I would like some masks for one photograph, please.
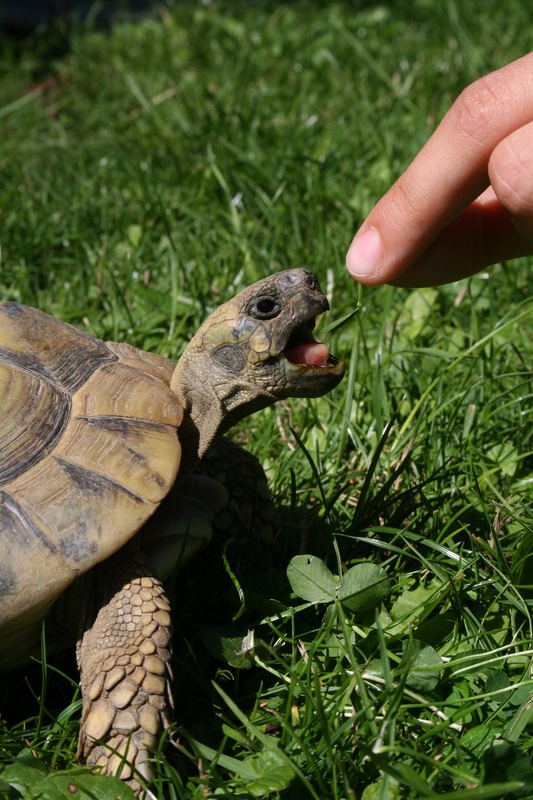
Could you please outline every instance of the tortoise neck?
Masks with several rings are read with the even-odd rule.
[[[183,420],[180,426],[179,435],[182,452],[182,465],[186,465],[187,469],[192,470],[202,458],[209,447],[216,438],[219,432],[220,424],[216,423],[215,419],[201,417],[200,419],[195,419],[190,408],[185,407],[185,411]],[[216,419],[216,414],[212,416]]]
[[[195,465],[203,456],[219,432],[222,424],[224,414],[222,403],[208,380],[208,376],[204,376],[192,359],[188,358],[187,349],[179,361],[174,372],[171,382],[171,388],[183,405],[184,413],[183,420],[180,426],[179,435],[182,448],[182,465]],[[197,360],[202,364],[202,359]]]
[[[246,416],[271,404],[275,398],[269,393],[232,374],[228,375],[222,368],[211,360],[206,352],[198,347],[194,339],[186,349],[177,364],[171,380],[171,389],[182,403],[184,414],[179,433],[183,451],[182,464],[197,463],[218,435],[225,433],[237,422]]]

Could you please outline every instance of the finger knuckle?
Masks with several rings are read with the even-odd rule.
[[[524,150],[511,139],[503,140],[494,150],[489,161],[489,177],[494,190],[501,204],[513,215],[530,215],[533,211],[533,175],[531,171],[531,163]]]
[[[511,89],[501,77],[493,75],[489,75],[479,79],[464,89],[452,106],[449,113],[452,124],[461,132],[481,145],[491,133],[501,117],[502,111],[509,107]]]

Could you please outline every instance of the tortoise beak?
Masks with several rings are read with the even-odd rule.
[[[317,342],[313,334],[318,315],[329,311],[329,304],[322,292],[311,295],[294,296],[294,323],[286,329],[280,356],[283,360],[287,382],[291,389],[291,393],[301,396],[320,396],[336,386],[344,375],[345,365],[332,354],[327,345]]]

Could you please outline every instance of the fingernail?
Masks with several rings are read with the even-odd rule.
[[[378,231],[373,226],[363,233],[355,237],[348,251],[346,258],[346,264],[349,272],[355,279],[375,277],[383,259],[383,246]]]

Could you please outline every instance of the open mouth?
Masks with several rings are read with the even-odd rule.
[[[315,326],[315,318],[312,317],[293,331],[283,351],[285,358],[292,364],[309,367],[325,368],[338,366],[339,362],[330,352],[328,346],[315,340],[312,332]]]

